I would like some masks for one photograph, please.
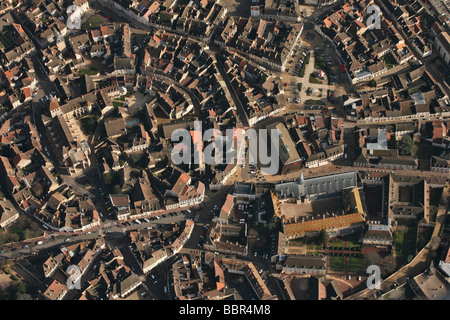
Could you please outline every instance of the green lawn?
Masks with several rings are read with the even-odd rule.
[[[310,59],[310,55],[307,55],[306,59],[305,57],[304,65],[307,65],[309,63]]]
[[[329,260],[329,266],[331,270],[338,271],[343,271],[345,268],[344,257],[331,257],[330,255]]]
[[[306,67],[309,62],[310,58],[310,55],[308,55],[305,59],[305,60],[301,67],[299,71],[299,77],[303,77],[305,75],[305,71]]]
[[[113,101],[113,107],[116,108],[120,107],[124,105],[124,102],[118,101]]]
[[[303,77],[305,75],[306,63],[304,63],[301,67],[299,71],[299,77]]]
[[[98,27],[106,23],[107,21],[107,20],[99,15],[95,14],[87,21],[82,25],[82,29],[93,29]]]
[[[357,233],[353,233],[353,234],[346,235],[344,239],[347,241],[348,248],[360,248],[361,246],[361,245],[358,240],[358,235]]]
[[[328,242],[328,247],[334,247],[339,249],[343,249],[344,247],[344,240],[347,241],[347,246],[350,251],[352,248],[356,248],[360,249],[361,245],[358,241],[358,234],[354,233],[355,234],[351,234],[344,236],[341,241],[341,239],[333,239]]]
[[[310,74],[309,81],[311,83],[320,84],[324,83],[323,82],[319,80],[312,74]]]
[[[404,244],[404,238],[405,232],[402,230],[398,230],[394,233],[393,238],[394,236],[394,245],[399,248],[402,248]]]
[[[343,247],[343,241],[341,240],[331,240],[329,241],[328,242],[328,247],[332,247],[340,249],[344,248]]]
[[[386,54],[383,58],[383,60],[388,70],[389,69],[390,69],[398,65],[398,64],[394,57],[389,53],[390,54]]]
[[[394,240],[393,244],[394,244],[396,255],[396,263],[400,266],[405,264],[409,262],[408,257],[416,255],[416,250],[417,226],[408,226],[406,230],[401,229],[396,231],[393,236]]]
[[[324,103],[320,100],[309,99],[305,101],[305,105],[321,105]]]
[[[361,272],[365,273],[367,269],[365,262],[363,257],[348,257],[348,269],[350,272],[361,273]]]
[[[314,68],[317,69],[321,69],[326,68],[326,64],[324,59],[323,58],[323,57],[316,53],[315,54],[315,59]]]
[[[367,268],[363,257],[347,257],[347,270],[352,273],[365,273]],[[345,269],[345,259],[344,257],[340,257],[330,256],[329,259],[329,266],[331,270],[336,271],[344,271]]]
[[[78,74],[81,76],[82,75],[96,75],[98,72],[99,71],[94,68],[90,68],[92,67],[84,69],[83,69],[79,71],[78,70]]]

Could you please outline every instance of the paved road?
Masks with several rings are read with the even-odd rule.
[[[224,202],[227,195],[232,189],[233,185],[224,185],[220,190],[213,194],[212,194],[205,199],[204,206],[200,211],[196,212],[196,214],[199,214],[198,218],[191,235],[190,238],[184,247],[188,250],[204,250],[197,246],[202,232],[202,228],[204,224],[210,224],[212,217],[210,213],[214,211],[214,206],[217,205],[220,210]]]
[[[22,248],[14,251],[10,251],[0,254],[0,259],[6,259],[32,255],[30,253],[35,252],[40,255],[45,254],[53,250],[57,249],[63,245],[68,245],[77,242],[95,239],[105,234],[107,240],[117,238],[123,237],[126,231],[146,228],[156,226],[160,224],[170,224],[179,222],[184,220],[186,217],[185,215],[173,216],[166,215],[168,217],[148,222],[149,223],[143,222],[140,225],[134,224],[130,226],[122,227],[117,224],[117,222],[111,221],[106,222],[101,228],[81,233],[74,234],[70,233],[58,232],[49,233],[55,238],[50,237],[48,241],[40,245],[30,245],[29,248]]]
[[[245,127],[248,127],[249,125],[246,114],[245,108],[236,93],[224,69],[220,56],[217,56],[218,60],[217,61],[217,68],[225,82],[227,86],[229,92],[234,102],[234,103],[237,107],[237,112],[242,123]]]

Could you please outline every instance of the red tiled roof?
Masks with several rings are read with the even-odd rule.
[[[226,198],[226,200],[221,210],[225,211],[224,212],[228,213],[230,212],[232,207],[234,203],[234,197],[232,195],[228,194]]]
[[[188,189],[188,185],[187,185],[190,179],[190,176],[186,173],[182,173],[173,187],[172,190],[175,194],[179,195],[183,195],[187,190]]]

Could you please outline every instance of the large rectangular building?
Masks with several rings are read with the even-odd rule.
[[[300,180],[278,184],[275,187],[277,197],[282,201],[284,199],[295,198],[299,200],[311,201],[312,200],[322,196],[334,195],[342,191],[347,188],[352,188],[357,187],[357,172],[348,172],[346,173],[342,173],[318,177],[307,179],[303,179],[303,175],[301,175]]]
[[[271,130],[278,130],[279,138],[279,149],[278,151],[280,160],[281,168],[281,174],[285,174],[292,171],[299,170],[301,165],[301,159],[296,149],[296,146],[291,137],[286,127],[283,123],[279,122],[270,126],[266,126],[271,136],[272,141],[275,141],[276,137],[272,134]]]

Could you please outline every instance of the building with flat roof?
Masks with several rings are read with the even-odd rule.
[[[449,290],[450,286],[448,280],[446,280],[442,274],[431,265],[427,271],[416,276],[408,282],[409,286],[418,298],[426,300],[446,300],[450,298]]]

